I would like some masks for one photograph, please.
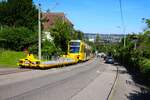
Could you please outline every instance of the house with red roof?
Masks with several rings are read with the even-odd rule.
[[[73,26],[73,25],[69,19],[67,18],[63,12],[49,12],[47,13],[42,13],[42,19],[44,20],[42,24],[43,26],[43,30],[45,31],[49,30],[49,29],[55,22],[57,18],[58,20],[58,18],[63,20],[64,21],[68,22],[69,24]]]
[[[58,19],[63,19],[61,20],[68,22],[73,28],[73,25],[69,19],[67,18],[63,12],[48,12],[46,13],[42,13],[42,18],[43,22],[42,20],[43,33],[45,34],[43,40],[47,39],[51,41],[52,40],[53,40],[50,34],[49,30],[54,24],[56,20],[56,19],[60,18]]]

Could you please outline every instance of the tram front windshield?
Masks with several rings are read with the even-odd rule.
[[[70,42],[70,46],[80,46],[80,42]]]
[[[79,53],[79,47],[70,47],[70,53]]]
[[[79,53],[80,47],[80,42],[70,42],[70,46],[69,50],[70,48],[69,52],[72,53]]]

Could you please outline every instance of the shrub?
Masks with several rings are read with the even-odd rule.
[[[17,51],[24,50],[22,49],[27,48],[31,45],[37,42],[37,35],[36,33],[32,31],[27,28],[23,27],[15,28],[16,27],[10,28],[11,27],[6,27],[1,30],[0,31],[0,47],[13,50]]]
[[[145,58],[143,58],[140,62],[140,70],[143,75],[147,78],[150,78],[150,60]]]
[[[43,40],[42,47],[42,53],[44,54],[53,55],[59,52],[56,51],[58,51],[58,47],[57,49],[54,43],[47,40],[45,40],[44,42]]]

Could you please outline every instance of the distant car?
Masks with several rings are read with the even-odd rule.
[[[114,61],[113,57],[108,57],[105,59],[105,63],[113,64],[114,62]]]

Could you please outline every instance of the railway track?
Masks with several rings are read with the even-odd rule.
[[[32,69],[21,69],[17,68],[19,69],[10,69],[0,70],[0,75],[6,75],[10,74],[23,72],[30,71]]]

